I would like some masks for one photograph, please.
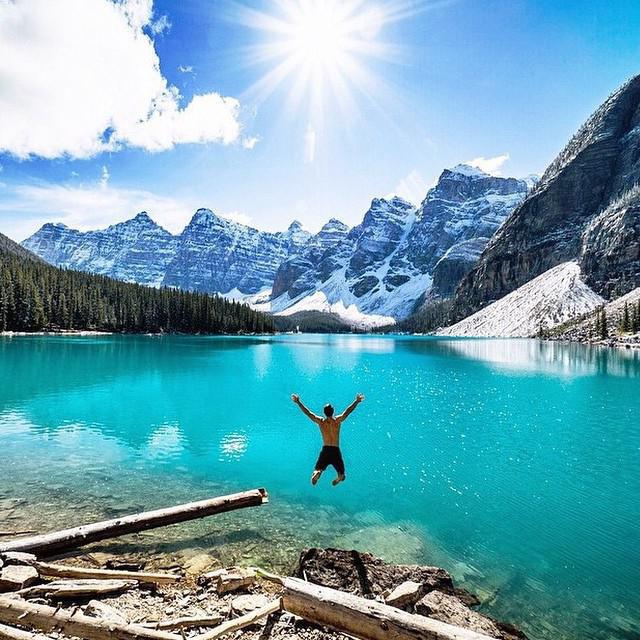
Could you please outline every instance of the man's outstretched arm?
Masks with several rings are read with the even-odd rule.
[[[352,404],[348,406],[342,414],[336,418],[340,421],[343,421],[353,412],[360,402],[364,401],[364,395],[359,392],[356,397]]]
[[[312,420],[313,422],[318,423],[322,421],[322,418],[314,414],[303,404],[298,395],[294,394],[291,397],[294,403],[298,405],[298,406],[306,416]]]

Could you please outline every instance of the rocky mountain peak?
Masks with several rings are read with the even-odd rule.
[[[559,264],[573,260],[580,266],[586,283],[597,293],[606,297],[623,294],[640,284],[640,210],[634,188],[640,181],[640,76],[636,76],[611,95],[582,126],[544,173],[540,181],[528,197],[493,237],[475,268],[465,277],[456,293],[456,312],[459,318],[467,315],[502,297]],[[615,204],[627,201],[621,208]]]
[[[441,175],[440,180],[454,177],[457,179],[462,178],[474,180],[475,179],[480,179],[490,177],[490,175],[477,167],[466,164],[459,164],[450,169],[445,169]]]
[[[203,226],[215,224],[220,224],[223,219],[216,215],[211,209],[205,208],[198,208],[195,213],[191,219],[187,227],[188,228],[192,226]]]
[[[323,226],[320,231],[321,232],[327,230],[341,230],[346,231],[350,228],[337,218],[330,218]]]

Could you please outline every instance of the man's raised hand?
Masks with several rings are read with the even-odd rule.
[[[358,402],[362,402],[365,398],[365,397],[362,393],[358,393],[356,397],[356,399]]]
[[[294,403],[298,403],[299,401],[300,400],[298,395],[297,394],[293,394],[292,393],[291,398]]]

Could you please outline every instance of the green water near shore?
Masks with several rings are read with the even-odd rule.
[[[302,546],[345,546],[368,550],[394,561],[434,563],[449,569],[459,584],[481,594],[485,612],[520,623],[533,638],[634,638],[640,633],[639,554],[640,362],[639,353],[524,340],[448,340],[362,336],[282,336],[270,338],[108,337],[8,337],[0,339],[0,529],[27,525],[48,528],[264,485],[272,496],[268,506],[147,534],[136,541],[151,550],[171,552],[191,546],[211,551],[225,561],[264,562],[281,569],[292,565]],[[319,447],[317,432],[288,399],[296,391],[317,411],[329,399],[340,409],[362,390],[368,398],[344,426],[343,444],[348,476],[346,484],[334,489],[326,477],[314,489],[307,481]]]

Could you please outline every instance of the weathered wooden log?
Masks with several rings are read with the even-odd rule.
[[[34,530],[18,530],[20,531],[1,530],[0,533],[0,537],[14,536],[18,536],[22,535],[33,534],[37,532]]]
[[[2,624],[0,624],[0,640],[51,640],[51,636],[47,636],[39,633],[35,633]]]
[[[41,557],[67,551],[93,542],[205,517],[242,508],[262,505],[269,500],[264,488],[248,491],[180,505],[136,514],[101,522],[84,525],[64,530],[0,543],[0,551],[29,551]]]
[[[215,640],[229,633],[236,631],[252,624],[265,617],[282,609],[282,602],[280,598],[264,606],[235,619],[227,621],[208,632],[196,637],[196,640]]]
[[[4,596],[0,596],[0,622],[34,628],[47,633],[55,630],[74,637],[96,640],[136,640],[140,639],[157,640],[182,640],[181,637],[164,631],[154,630],[131,624],[123,625],[104,620],[89,617],[76,611],[68,611]]]
[[[284,609],[309,621],[364,640],[489,640],[489,636],[455,626],[426,617],[407,613],[382,603],[314,584],[295,578],[283,578],[284,592],[282,599]]]
[[[219,625],[223,619],[221,614],[212,614],[205,616],[198,616],[169,619],[155,622],[144,623],[141,625],[147,628],[166,630],[186,628],[205,627]]]
[[[144,583],[164,584],[177,582],[182,578],[179,575],[167,573],[158,573],[114,570],[89,568],[41,562],[36,562],[32,564],[38,571],[40,575],[53,577],[86,579],[107,580],[117,579],[130,580],[134,580]]]
[[[120,593],[138,586],[138,582],[134,580],[96,580],[88,579],[86,580],[66,580],[54,581],[22,589],[19,593],[25,597],[43,597],[55,599],[85,598],[88,597]]]

